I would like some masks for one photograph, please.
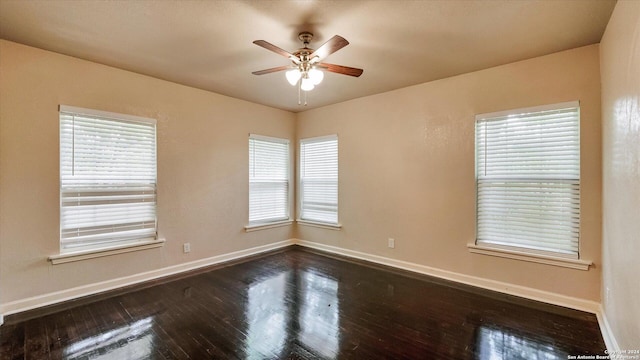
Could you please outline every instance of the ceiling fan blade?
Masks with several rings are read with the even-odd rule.
[[[262,75],[280,71],[287,70],[291,68],[291,66],[278,66],[280,67],[276,67],[252,72],[252,74],[257,75]]]
[[[332,64],[326,63],[318,63],[317,66],[331,72],[347,75],[351,76],[358,77],[363,73],[363,69],[356,68],[339,65]]]
[[[325,58],[329,55],[339,50],[349,44],[347,40],[342,37],[338,35],[335,35],[316,50],[309,56],[310,60],[317,56],[320,61]]]
[[[253,43],[264,48],[289,59],[297,63],[299,62],[299,58],[290,53],[264,40],[255,40],[257,41],[253,41]]]

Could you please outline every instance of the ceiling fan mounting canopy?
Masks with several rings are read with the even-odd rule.
[[[302,41],[304,44],[306,48],[308,44],[309,44],[313,37],[313,33],[304,31],[306,32],[303,32],[299,33],[298,37],[300,41]]]

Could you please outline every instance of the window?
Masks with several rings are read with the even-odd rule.
[[[290,171],[289,167],[290,161],[289,140],[262,136],[251,134],[249,140],[249,224],[252,225],[289,220],[289,187]]]
[[[338,139],[336,134],[331,136],[303,139],[300,144],[300,219],[309,221],[334,225],[338,225]]]
[[[580,156],[579,133],[580,112],[578,101],[537,108],[525,109],[476,116],[476,168],[477,190],[477,243],[497,247],[513,247],[531,252],[578,259],[580,215]]]
[[[61,219],[60,242],[61,252],[107,248],[156,238],[156,120],[60,105],[60,211]]]

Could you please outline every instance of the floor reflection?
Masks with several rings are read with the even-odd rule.
[[[567,355],[555,348],[552,344],[530,339],[510,333],[508,330],[481,326],[478,330],[477,348],[476,357],[480,360],[499,360],[506,359],[521,360],[536,359],[540,360],[567,359]]]
[[[291,280],[289,271],[280,274],[253,284],[248,290],[248,306],[246,312],[248,327],[248,333],[245,342],[246,353],[247,359],[259,359],[281,357],[286,344],[287,335],[287,323],[290,318],[289,310],[286,305],[286,290]]]
[[[287,271],[255,282],[248,289],[248,300],[246,312],[248,330],[245,340],[245,353],[247,359],[282,358],[294,348],[300,348],[314,358],[335,359],[339,351],[339,317],[338,284],[336,280],[317,273],[305,271],[293,272]]]
[[[336,280],[311,272],[303,272],[301,278],[301,307],[299,317],[299,341],[312,352],[325,358],[336,358],[339,348],[339,317],[338,284]]]
[[[137,321],[132,324],[120,327],[76,342],[65,348],[64,353],[65,359],[128,359],[132,360],[139,359],[149,359],[153,350],[153,345],[152,318],[149,317],[144,319]]]

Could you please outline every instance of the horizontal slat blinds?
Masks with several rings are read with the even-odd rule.
[[[289,168],[290,158],[289,141],[285,139],[272,138],[251,134],[249,140],[249,224],[255,224],[273,222],[289,219],[289,186],[290,172]]]
[[[578,103],[566,103],[535,110],[524,110],[494,115],[477,116],[476,123],[477,210],[477,243],[511,246],[564,255],[577,258],[579,249],[580,203],[580,157],[579,128],[580,116]]]
[[[107,247],[156,237],[156,129],[155,120],[70,107],[60,106],[60,154],[61,252]]]
[[[326,137],[303,139],[300,144],[300,206],[300,219],[331,224],[338,224],[338,139],[336,135]]]

